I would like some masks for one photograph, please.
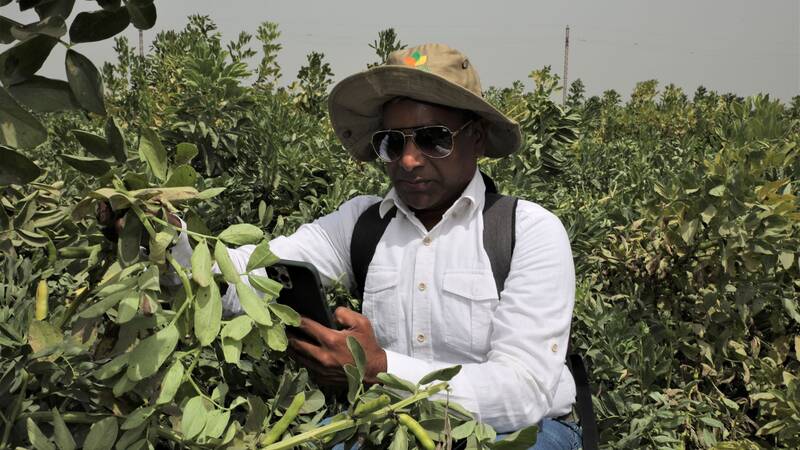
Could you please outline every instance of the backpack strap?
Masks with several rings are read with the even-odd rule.
[[[586,368],[583,359],[579,354],[570,352],[567,356],[567,364],[574,379],[576,387],[576,400],[575,407],[582,430],[582,448],[585,450],[597,450],[599,446],[599,435],[593,407],[591,389]]]
[[[380,201],[367,208],[359,217],[354,227],[350,247],[351,265],[354,278],[351,293],[355,298],[362,299],[366,276],[377,246],[389,223],[396,216],[397,208],[393,207],[382,219],[379,215]]]
[[[504,286],[505,281],[509,273],[515,242],[515,230],[517,198],[493,193],[487,191],[483,213],[483,242],[485,250],[489,258],[499,299]]]

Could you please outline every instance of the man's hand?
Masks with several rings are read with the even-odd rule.
[[[332,330],[313,320],[303,317],[299,328],[317,342],[292,337],[288,340],[296,360],[314,372],[316,381],[321,384],[341,384],[346,383],[346,376],[342,366],[355,363],[346,343],[347,336],[353,336],[361,345],[365,351],[367,363],[365,378],[365,382],[372,384],[377,383],[376,375],[387,370],[386,352],[379,346],[370,322],[365,316],[340,306],[334,313],[334,318],[343,328],[339,330]]]
[[[108,201],[101,201],[97,203],[96,216],[97,220],[101,227],[102,232],[106,238],[113,242],[117,240],[120,235],[125,223],[125,216],[128,211],[128,209],[114,211]],[[172,214],[166,213],[166,220],[172,225],[178,228],[182,226],[179,218]],[[146,214],[154,215],[151,213],[146,211]]]

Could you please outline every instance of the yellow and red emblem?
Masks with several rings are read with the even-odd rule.
[[[414,51],[411,55],[404,58],[403,61],[406,66],[421,68],[420,66],[424,65],[427,61],[427,55],[420,54],[420,51]]]

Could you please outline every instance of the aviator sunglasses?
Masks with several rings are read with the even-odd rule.
[[[402,156],[407,136],[411,138],[413,142],[427,158],[445,158],[453,152],[455,137],[474,121],[469,120],[456,130],[452,131],[444,125],[425,126],[412,129],[409,134],[399,130],[381,130],[372,134],[371,144],[374,151],[383,162],[390,163],[398,160]]]

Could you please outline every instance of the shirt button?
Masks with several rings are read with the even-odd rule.
[[[416,340],[420,343],[424,343],[426,338],[425,337],[423,334],[418,334],[416,338]]]
[[[422,243],[426,246],[430,246],[432,241],[431,238],[426,236],[422,241]]]
[[[558,351],[558,345],[556,344],[552,344],[551,349],[551,351],[555,353],[556,352]]]
[[[418,286],[418,289],[421,291],[425,291],[427,286],[426,285],[424,282],[420,282]]]

